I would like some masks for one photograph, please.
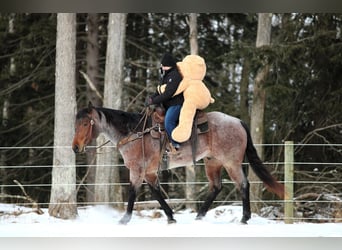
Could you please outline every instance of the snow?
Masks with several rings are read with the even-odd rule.
[[[239,222],[242,214],[242,206],[220,206],[214,209],[209,210],[205,218],[199,221],[195,220],[196,214],[189,210],[183,210],[175,213],[176,224],[167,224],[167,220],[162,210],[155,209],[149,210],[134,211],[131,221],[126,225],[119,225],[118,222],[124,213],[107,206],[96,206],[82,207],[78,208],[78,215],[76,219],[70,220],[64,220],[48,216],[48,210],[43,208],[44,214],[40,215],[30,211],[33,209],[18,206],[11,204],[0,204],[0,236],[3,237],[342,237],[342,223],[324,223],[320,224],[308,223],[302,223],[286,224],[282,221],[277,221],[263,218],[253,213],[247,225],[243,225]],[[17,211],[17,215],[13,214]]]

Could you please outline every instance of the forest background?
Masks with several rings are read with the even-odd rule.
[[[241,118],[249,124],[253,116],[258,117],[260,113],[252,112],[256,79],[261,69],[267,69],[267,74],[262,82],[262,88],[265,93],[265,100],[263,124],[264,130],[263,143],[271,145],[263,148],[262,157],[266,162],[275,163],[267,165],[279,179],[283,180],[283,165],[277,163],[283,159],[284,149],[278,145],[288,140],[295,142],[295,160],[306,164],[296,164],[296,178],[303,180],[324,180],[327,184],[295,184],[296,196],[312,193],[322,194],[327,193],[341,196],[341,185],[332,185],[330,181],[341,180],[341,149],[342,127],[341,123],[342,73],[342,44],[341,36],[342,14],[289,13],[283,14],[272,13],[271,40],[269,45],[258,47],[256,43],[258,30],[258,14],[252,13],[204,14],[197,14],[197,30],[198,52],[207,62],[207,73],[204,81],[217,101],[208,107],[207,111],[216,110]],[[57,14],[0,14],[0,121],[0,175],[1,193],[14,196],[0,196],[2,202],[18,202],[17,194],[22,194],[22,189],[12,180],[17,180],[30,196],[42,206],[48,206],[50,199],[54,143]],[[140,113],[146,96],[153,91],[159,80],[159,70],[160,58],[164,52],[171,52],[179,61],[190,53],[189,14],[173,13],[146,13],[132,14],[125,15],[124,60],[122,70],[122,88],[118,97],[121,110]],[[77,109],[85,107],[90,99],[97,106],[102,106],[104,96],[108,38],[109,14],[76,14],[76,95]],[[93,204],[96,200],[93,187],[96,180],[94,166],[94,153],[76,157],[77,203],[82,204]],[[172,181],[184,181],[186,177],[185,168],[161,172],[161,181],[165,183]],[[165,184],[164,188],[170,197],[184,197],[185,189],[179,186],[171,187]],[[219,200],[240,200],[233,186],[224,189]],[[128,183],[128,170],[120,164],[117,182]],[[117,205],[118,200],[125,200],[127,196],[127,186],[123,184],[119,199],[113,196],[106,201]],[[206,181],[203,168],[196,170],[196,182]],[[198,188],[196,200],[206,196],[206,188]],[[145,200],[150,198],[144,187],[138,199]],[[260,199],[274,199],[266,192],[262,192]],[[313,164],[318,162],[334,164]],[[326,144],[319,147],[314,144]]]

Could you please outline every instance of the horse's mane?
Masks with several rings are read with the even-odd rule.
[[[98,113],[101,120],[102,118],[102,113],[105,117],[106,121],[118,130],[121,134],[126,135],[130,133],[131,132],[136,132],[141,131],[143,130],[144,122],[143,114],[138,113],[126,112],[125,111],[106,108],[100,107],[95,108],[95,109]],[[146,127],[150,125],[149,121],[146,125]]]

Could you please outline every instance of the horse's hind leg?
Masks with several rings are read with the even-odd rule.
[[[241,186],[241,192],[243,204],[243,216],[241,220],[242,223],[247,224],[247,221],[251,218],[250,199],[250,186],[249,182],[247,178],[247,169],[246,168],[242,168],[243,175],[244,177]]]
[[[166,202],[164,198],[162,196],[161,190],[159,184],[158,186],[150,185],[149,183],[149,186],[154,197],[160,204],[166,215],[168,219],[168,222],[169,224],[176,223],[176,221],[173,217],[173,212],[172,210]]]
[[[250,185],[245,173],[240,165],[236,166],[238,167],[228,167],[226,168],[229,175],[233,181],[234,181],[237,188],[240,192],[242,198],[243,210],[243,215],[241,219],[241,223],[246,224],[247,224],[247,221],[251,218],[250,201],[249,193]]]
[[[205,167],[206,174],[209,181],[209,186],[210,192],[206,199],[204,203],[200,208],[196,217],[197,221],[203,218],[206,214],[215,199],[222,189],[221,179],[221,175],[222,163],[217,160],[213,159],[204,159]]]
[[[153,197],[158,201],[165,213],[168,219],[168,222],[169,224],[176,223],[176,221],[173,217],[173,212],[169,205],[168,205],[163,197],[159,183],[157,179],[157,175],[155,174],[148,174],[150,175],[146,175],[146,181],[148,184],[151,190]]]
[[[241,191],[243,206],[243,216],[240,223],[247,224],[247,222],[251,217],[250,202],[250,198],[249,193],[250,187],[249,180],[248,182],[246,175],[241,185]]]

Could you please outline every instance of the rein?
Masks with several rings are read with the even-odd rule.
[[[132,141],[143,138],[143,136],[151,131],[156,129],[160,129],[159,124],[156,123],[154,126],[147,128],[140,132],[132,133],[126,137],[125,137],[122,139],[117,143],[117,147],[124,145]],[[147,123],[147,121],[150,111],[148,107],[147,107],[143,116],[139,122],[137,126],[143,121],[143,128],[145,128]]]
[[[128,143],[136,140],[141,139],[142,147],[142,151],[144,168],[146,168],[145,163],[146,165],[145,156],[144,136],[144,135],[151,132],[152,130],[156,130],[161,131],[160,125],[161,124],[157,123],[151,127],[147,128],[144,127],[146,127],[148,117],[151,113],[151,112],[148,107],[147,107],[143,116],[139,122],[137,126],[142,122],[143,122],[143,126],[144,130],[140,132],[132,133],[126,137],[122,138],[117,144],[117,147],[119,147]],[[162,156],[161,154],[160,159]]]
[[[128,135],[130,136],[125,137],[118,142],[117,145],[118,147],[128,143],[135,140],[143,138],[144,134],[148,133],[152,130],[153,130],[160,127],[159,126],[158,124],[155,125],[149,128],[147,128],[143,131],[142,132],[138,132]]]
[[[132,133],[126,137],[122,138],[117,144],[117,148],[130,142],[143,138],[143,136],[151,131],[156,129],[160,130],[160,128],[159,124],[155,124],[155,125],[149,128],[147,128],[140,132]],[[145,128],[147,123],[147,119],[149,114],[150,113],[149,108],[147,108],[143,116],[139,122],[137,126],[144,120],[143,128]],[[87,133],[88,136],[86,137],[92,136],[92,132],[94,123],[94,121],[91,117],[90,120],[90,125],[91,125]],[[94,148],[97,149],[101,148],[110,142],[110,140],[107,140],[107,141],[100,145]]]
[[[110,140],[107,140],[107,141],[100,145],[94,148],[97,149],[101,148],[110,142]]]
[[[143,126],[144,130],[142,131],[136,132],[132,132],[127,136],[118,141],[116,147],[118,148],[133,141],[140,139],[142,139],[142,149],[144,166],[145,168],[145,154],[144,139],[144,135],[151,132],[152,130],[156,130],[161,131],[161,128],[159,123],[155,123],[153,126],[146,128],[147,122],[149,115],[151,115],[151,110],[147,107],[144,111],[144,113],[138,124],[135,129],[139,126],[139,124],[143,123]],[[90,123],[91,125],[88,134],[90,133],[91,136],[93,128],[94,123],[94,119],[90,118]],[[110,142],[110,140],[107,140],[107,141],[96,147],[95,146],[95,150],[101,148]],[[165,139],[160,147],[164,148],[166,144]],[[163,154],[161,152],[160,159],[162,159]]]

